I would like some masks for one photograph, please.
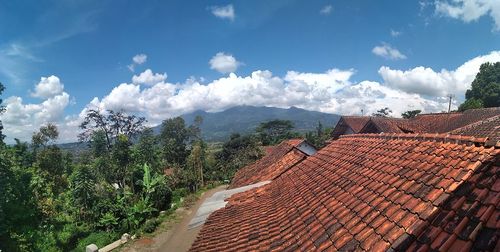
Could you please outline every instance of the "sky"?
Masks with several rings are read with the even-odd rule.
[[[406,110],[419,109],[428,113],[448,110],[448,95],[454,95],[452,109],[464,101],[464,95],[482,63],[500,61],[500,0],[371,1],[351,0],[304,0],[162,1],[158,0],[140,1],[79,0],[57,1],[0,1],[0,81],[7,88],[1,97],[7,110],[1,117],[8,143],[17,138],[29,142],[32,133],[42,125],[53,122],[60,129],[60,142],[75,141],[82,118],[89,109],[118,110],[146,117],[150,126],[155,125],[168,118],[197,110],[220,111],[238,105],[271,106],[285,108],[293,106],[310,110],[347,115],[369,114],[388,106],[396,117]]]

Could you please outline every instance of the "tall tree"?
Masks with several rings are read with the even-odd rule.
[[[465,96],[466,100],[459,108],[460,112],[461,111],[471,108],[483,107],[496,107],[500,106],[500,62],[492,63],[488,62],[482,64],[479,71],[471,85],[471,89],[467,89]]]
[[[96,131],[100,131],[105,137],[108,150],[111,150],[112,146],[118,135],[124,135],[129,139],[131,139],[144,130],[144,124],[147,120],[143,117],[138,117],[134,115],[127,115],[122,111],[116,112],[112,110],[108,110],[105,114],[98,110],[90,109],[87,113],[83,121],[80,125],[82,132],[78,135],[79,141],[89,141]]]
[[[411,110],[407,111],[401,114],[402,117],[406,119],[414,118],[415,117],[422,112],[420,111],[422,110]]]
[[[278,143],[283,140],[288,139],[295,136],[292,132],[294,126],[292,122],[288,120],[272,120],[270,121],[264,122],[260,124],[256,131],[260,137],[263,145],[273,145]]]
[[[387,107],[377,110],[377,112],[373,113],[372,116],[379,117],[389,117],[392,112],[392,110]]]
[[[187,145],[190,138],[190,133],[188,129],[183,118],[179,117],[175,117],[163,121],[161,128],[160,139],[162,146],[164,158],[167,163],[171,165],[184,165],[189,152],[187,149]]]

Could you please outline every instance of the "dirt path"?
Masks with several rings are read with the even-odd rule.
[[[161,231],[151,238],[145,237],[137,240],[127,245],[121,249],[121,251],[128,252],[140,252],[144,251],[153,252],[161,251],[162,252],[166,251],[171,252],[183,252],[188,250],[196,238],[196,237],[202,226],[188,230],[188,225],[198,209],[205,200],[207,198],[211,196],[216,192],[224,190],[227,186],[223,185],[210,190],[204,193],[196,203],[188,209],[180,208],[176,210],[176,216],[177,218],[166,221],[159,230],[163,229],[166,231]]]

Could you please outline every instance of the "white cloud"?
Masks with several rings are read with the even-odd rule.
[[[320,10],[320,14],[325,15],[329,15],[332,11],[333,10],[333,6],[331,5],[327,5],[325,6]]]
[[[63,91],[62,93],[49,98],[40,103],[24,103],[21,97],[14,96],[7,98],[4,102],[6,109],[5,113],[0,117],[4,126],[4,133],[10,139],[16,138],[28,141],[31,139],[31,134],[35,131],[42,125],[49,123],[54,123],[58,125],[62,134],[71,135],[71,139],[76,139],[75,129],[71,130],[66,128],[64,124],[64,111],[70,102],[70,95]]]
[[[384,43],[380,46],[377,46],[372,49],[372,53],[373,53],[378,56],[380,56],[384,58],[393,60],[406,59],[407,57],[398,50],[397,49],[390,46],[389,44]]]
[[[215,6],[211,7],[211,10],[212,14],[219,18],[224,19],[228,19],[232,21],[234,21],[235,17],[235,12],[232,4],[230,4],[226,6]]]
[[[391,29],[390,32],[391,36],[394,37],[399,37],[402,33],[402,32]]]
[[[134,72],[135,68],[135,66],[140,65],[146,63],[147,59],[147,55],[145,54],[136,54],[132,59],[133,61],[134,62],[129,65],[127,65],[127,69],[128,67],[130,71]]]
[[[453,0],[452,2],[446,1],[436,1],[435,6],[435,10],[437,14],[439,14],[464,21],[464,22],[468,23],[472,21],[477,21],[481,16],[489,15],[493,19],[495,24],[494,29],[496,30],[500,30],[500,1],[496,0]]]
[[[444,96],[450,93],[454,94],[458,97],[463,97],[466,90],[469,89],[471,84],[479,70],[480,64],[487,62],[496,62],[500,61],[500,51],[494,51],[486,55],[476,57],[466,62],[454,70],[449,70],[443,69],[439,72],[427,67],[420,66],[405,71],[399,70],[395,70],[385,66],[381,67],[378,72],[382,77],[387,85],[407,92],[425,95],[436,96]]]
[[[219,52],[214,56],[210,59],[209,64],[210,64],[210,68],[217,71],[221,73],[228,73],[235,72],[237,69],[242,63],[237,61],[231,54],[227,54],[223,52]]]
[[[96,98],[87,106],[104,110],[108,109],[121,110],[146,116],[151,124],[156,124],[167,118],[198,110],[213,111],[220,111],[238,105],[271,106],[285,108],[294,106],[306,109],[332,113],[357,114],[362,108],[367,114],[389,105],[396,115],[410,109],[420,109],[424,111],[440,111],[446,109],[447,103],[438,99],[429,99],[416,94],[412,94],[389,87],[377,82],[364,81],[359,83],[354,83],[350,80],[355,70],[332,69],[322,73],[310,73],[290,71],[283,77],[275,76],[269,71],[254,71],[250,76],[239,76],[232,73],[228,76],[217,79],[207,84],[203,84],[194,79],[188,79],[185,83],[179,84],[160,82],[148,87],[131,84],[122,83],[101,99]]]
[[[31,96],[45,99],[53,97],[62,93],[64,89],[64,85],[60,82],[60,79],[56,76],[52,75],[48,77],[41,77],[41,79],[39,83],[35,86],[35,90],[31,95]]]
[[[132,78],[132,82],[136,84],[145,84],[150,85],[165,81],[167,78],[167,74],[165,73],[162,74],[156,73],[154,75],[150,68],[145,70],[145,71],[138,75],[134,75]]]
[[[247,76],[239,76],[233,73],[206,83],[191,77],[183,83],[170,83],[164,78],[153,77],[167,75],[146,71],[135,78],[146,75],[147,85],[138,85],[138,83],[120,83],[109,94],[92,99],[79,114],[64,116],[64,111],[70,103],[69,95],[64,91],[37,104],[24,103],[20,97],[11,97],[6,99],[7,112],[0,119],[4,122],[6,135],[11,139],[15,137],[28,141],[33,131],[46,122],[55,122],[61,130],[61,141],[76,141],[79,124],[89,108],[121,110],[146,117],[151,125],[158,124],[164,119],[198,110],[215,112],[239,105],[268,106],[286,108],[293,106],[310,110],[342,114],[360,114],[362,108],[366,114],[370,114],[383,107],[390,107],[396,117],[406,110],[419,109],[425,112],[438,112],[447,110],[447,99],[443,96],[452,91],[458,96],[453,105],[454,109],[463,99],[463,94],[474,78],[481,63],[500,61],[500,51],[494,51],[489,54],[477,57],[466,62],[454,70],[442,70],[438,72],[426,67],[419,67],[404,71],[383,67],[378,71],[384,82],[365,81],[355,82],[351,79],[356,71],[352,69],[343,70],[334,68],[320,73],[289,71],[283,76],[274,76],[270,71],[258,70]]]

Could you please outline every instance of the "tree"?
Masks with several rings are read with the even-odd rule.
[[[469,99],[468,99],[463,103],[459,106],[458,111],[460,111],[462,112],[469,109],[474,109],[483,108],[484,106],[482,100],[475,98],[471,98]]]
[[[401,114],[402,117],[406,119],[414,118],[415,117],[422,112],[420,111],[422,110],[411,110],[407,111]]]
[[[77,136],[81,142],[91,140],[95,132],[99,131],[103,134],[106,141],[106,146],[108,150],[111,150],[112,146],[118,135],[125,135],[128,139],[132,139],[134,137],[144,129],[144,124],[147,120],[143,117],[138,117],[134,115],[128,115],[123,112],[124,111],[116,112],[112,110],[107,110],[105,114],[98,110],[90,109],[87,113],[83,121],[80,125],[82,132]]]
[[[57,139],[59,135],[58,129],[57,128],[54,124],[50,123],[49,122],[46,126],[42,126],[39,128],[39,132],[35,132],[32,136],[32,144],[34,148],[45,147],[50,143],[50,144],[54,144]]]
[[[471,85],[471,89],[468,89],[465,94],[466,102],[460,106],[460,110],[462,111],[469,108],[476,108],[481,105],[485,107],[496,107],[500,106],[500,62],[492,63],[487,62],[482,64],[479,71]]]
[[[171,165],[181,165],[185,164],[186,159],[189,153],[187,149],[187,144],[190,138],[190,134],[186,126],[184,119],[180,117],[175,117],[163,121],[160,134],[164,158],[167,163]]]
[[[0,119],[0,144],[3,144],[3,141],[5,137],[2,132],[3,130],[3,125]],[[4,113],[5,111],[5,106],[2,105],[2,100],[0,96],[0,115]],[[0,95],[2,94],[5,89],[5,88],[1,82],[0,83]]]
[[[292,122],[288,120],[272,120],[270,121],[261,123],[259,127],[256,130],[261,140],[263,145],[273,145],[279,143],[283,140],[288,139],[294,137],[294,134],[292,134],[292,130],[294,126]]]
[[[216,164],[215,166],[216,170],[208,171],[208,176],[214,178],[222,180],[223,179],[230,179],[238,169],[261,158],[263,154],[257,140],[254,136],[248,135],[243,136],[236,133],[231,135],[229,140],[224,143],[221,150],[215,154]]]
[[[79,216],[84,219],[88,216],[87,211],[91,209],[93,201],[95,200],[95,185],[96,183],[95,178],[89,167],[83,165],[78,167],[72,175],[70,179],[70,188],[71,200],[74,206],[77,206],[79,211]]]
[[[131,161],[131,153],[130,149],[131,143],[126,135],[118,135],[115,143],[112,148],[111,156],[112,160],[112,170],[108,174],[107,178],[111,184],[116,183],[121,189],[125,188],[128,180],[132,189],[134,184],[131,177],[132,173],[130,169]]]
[[[315,131],[311,131],[306,133],[306,140],[311,144],[317,148],[319,149],[325,146],[328,139],[330,139],[330,133],[332,129],[328,128],[324,129],[322,124],[318,120],[318,124]]]
[[[146,128],[141,134],[138,143],[134,147],[133,152],[133,156],[134,161],[137,165],[141,165],[148,164],[154,171],[158,172],[162,172],[162,168],[161,155],[160,150],[158,144],[158,140],[154,134],[152,128]]]
[[[377,110],[377,112],[373,113],[372,116],[379,117],[389,117],[392,112],[392,110],[391,110],[387,107]]]

